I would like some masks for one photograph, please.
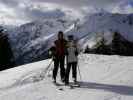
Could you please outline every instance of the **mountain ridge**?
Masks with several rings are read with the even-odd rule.
[[[27,63],[34,61],[39,61],[34,59],[37,59],[42,60],[43,58],[45,59],[47,54],[46,53],[46,52],[48,49],[52,44],[52,43],[56,38],[57,33],[61,30],[65,32],[65,36],[69,35],[67,34],[71,34],[75,35],[76,39],[79,39],[79,43],[84,50],[87,45],[88,45],[92,47],[96,44],[96,42],[100,40],[101,37],[103,37],[107,40],[108,44],[111,43],[112,39],[112,33],[116,32],[116,31],[120,33],[125,39],[132,42],[133,40],[133,33],[132,35],[133,29],[133,14],[113,14],[105,12],[103,13],[96,13],[89,15],[86,16],[82,19],[71,20],[63,18],[51,19],[42,20],[36,21],[22,25],[11,32],[10,37],[12,46],[15,53],[15,57],[17,62],[22,64]]]

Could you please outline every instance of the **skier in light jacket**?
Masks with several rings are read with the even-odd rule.
[[[66,69],[65,82],[66,85],[69,85],[69,76],[70,70],[72,67],[72,75],[74,83],[77,83],[77,70],[78,56],[79,52],[76,41],[74,40],[74,36],[73,35],[69,35],[68,37],[67,48],[67,65]]]

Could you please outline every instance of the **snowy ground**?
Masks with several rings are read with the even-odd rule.
[[[43,77],[45,70],[46,66],[48,65],[51,60],[42,61],[14,68],[4,71],[0,72],[0,100],[133,100],[133,82],[132,78],[133,74],[133,57],[110,56],[96,55],[81,55],[79,58],[79,64],[81,72],[82,77],[81,81],[79,77],[80,84],[81,82],[81,87],[79,88],[70,89],[66,87],[63,87],[65,91],[58,90],[58,88],[52,84],[51,75],[51,69],[53,65],[53,63],[45,78]],[[58,77],[59,79],[59,74]],[[43,80],[41,79],[44,78]]]

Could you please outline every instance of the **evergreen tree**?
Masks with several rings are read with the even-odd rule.
[[[85,49],[84,53],[90,53],[90,49],[88,45],[87,45]]]
[[[121,49],[120,45],[121,41],[120,42],[121,39],[119,38],[121,38],[119,33],[117,32],[116,31],[113,35],[112,45],[112,49],[114,54],[120,54]]]

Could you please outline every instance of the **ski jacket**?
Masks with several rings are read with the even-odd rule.
[[[64,39],[60,40],[57,40],[53,43],[55,43],[55,56],[58,57],[64,57],[66,53],[66,47],[67,41]]]
[[[77,47],[77,45],[73,39],[72,41],[68,41],[67,48],[67,63],[77,62],[78,61],[78,57],[79,51]]]

